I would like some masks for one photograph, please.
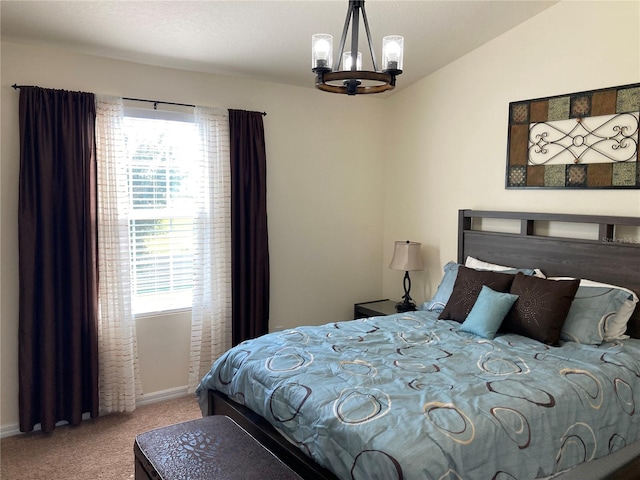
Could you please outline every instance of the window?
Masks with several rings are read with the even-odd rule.
[[[194,198],[196,176],[195,171],[199,143],[197,127],[190,116],[180,116],[178,120],[168,117],[169,113],[145,111],[145,116],[161,114],[163,118],[145,118],[127,109],[125,113],[124,123],[129,199],[129,229],[133,290],[132,308],[135,314],[140,314],[191,307],[193,274],[193,241],[192,224],[195,211]]]

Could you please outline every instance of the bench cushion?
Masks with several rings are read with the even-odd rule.
[[[153,430],[137,435],[134,445],[136,480],[172,480],[183,479],[187,480],[214,479],[298,480],[302,479],[260,444],[235,422],[228,417],[215,415]]]

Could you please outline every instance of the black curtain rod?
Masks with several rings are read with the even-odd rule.
[[[127,97],[122,97],[123,100],[136,101],[142,102],[153,103],[154,104],[153,109],[157,109],[158,104],[162,104],[179,106],[190,107],[196,107],[196,105],[180,103],[154,100],[143,99]]]
[[[156,110],[159,103],[160,104],[171,105],[178,106],[191,107],[195,108],[197,105],[172,102],[153,100],[144,99],[127,97],[122,97],[123,100],[136,101],[145,102],[154,104],[153,108]],[[25,87],[31,87],[33,86],[21,85],[13,84],[11,88],[18,89]],[[264,117],[268,114],[265,112],[261,112]]]
[[[157,109],[157,104],[162,104],[178,106],[191,107],[195,108],[197,105],[189,104],[179,103],[163,101],[143,99],[137,98],[123,97],[123,100],[136,101],[152,103],[154,104],[154,110]],[[265,112],[260,112],[264,117],[268,114]]]

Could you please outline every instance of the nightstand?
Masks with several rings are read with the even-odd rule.
[[[386,299],[381,300],[359,303],[354,304],[354,319],[373,317],[371,316],[384,316],[398,313],[396,310],[395,306],[397,302]]]

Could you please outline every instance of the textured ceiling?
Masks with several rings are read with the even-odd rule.
[[[153,65],[220,74],[247,77],[302,86],[313,87],[314,77],[311,71],[311,35],[315,33],[331,33],[336,46],[344,23],[348,4],[347,0],[179,1],[11,1],[1,0],[1,35],[3,41],[51,46],[118,59]],[[556,1],[462,0],[421,1],[417,0],[392,1],[368,0],[365,5],[376,56],[380,60],[382,36],[399,33],[405,37],[404,73],[398,78],[398,89],[406,87],[551,6]]]

